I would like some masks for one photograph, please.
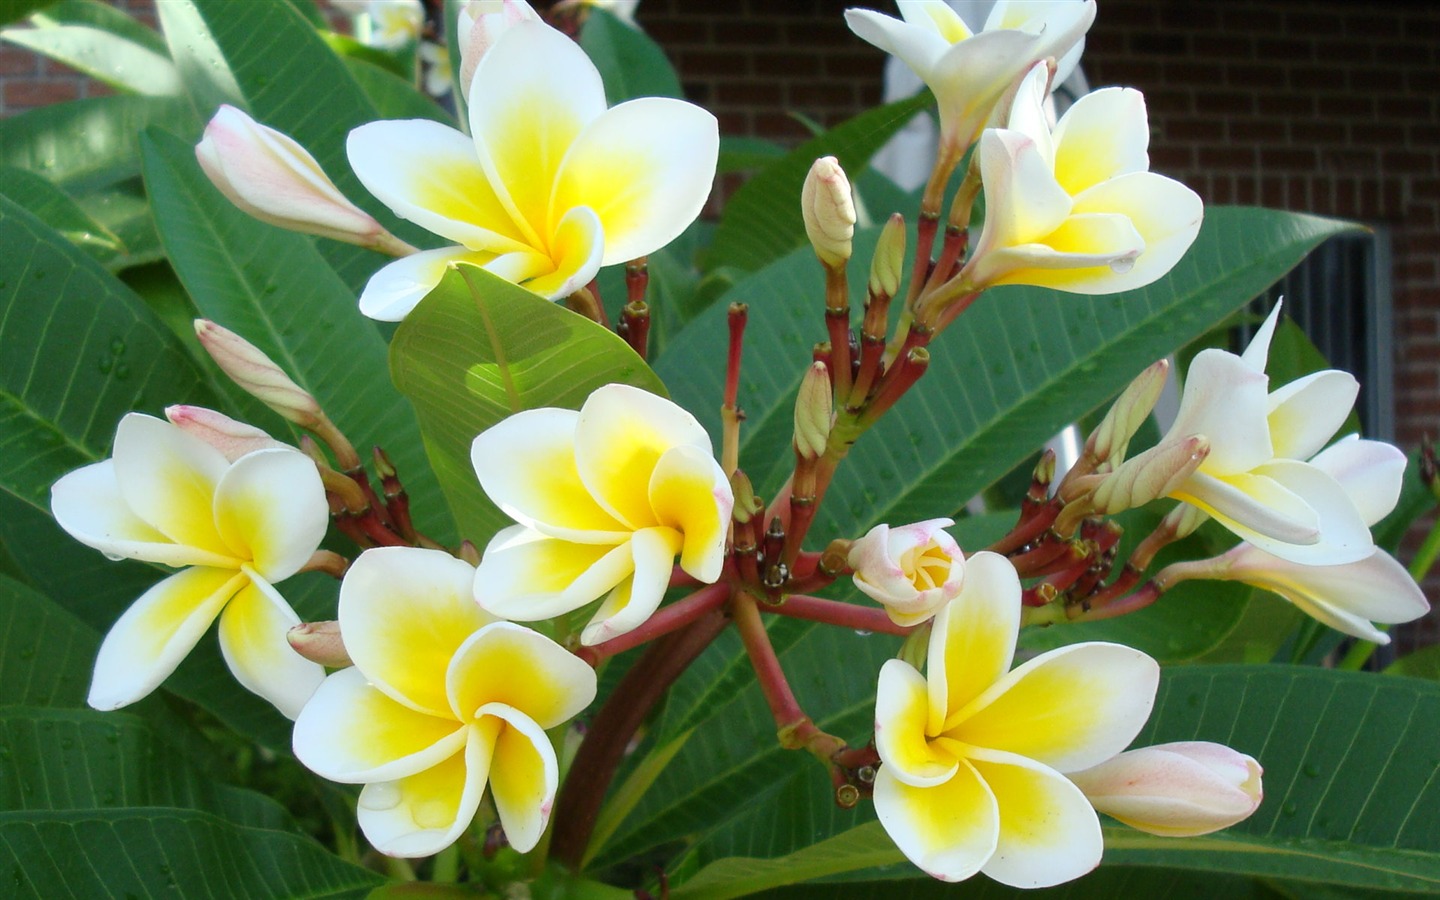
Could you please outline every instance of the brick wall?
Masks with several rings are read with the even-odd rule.
[[[1440,433],[1440,98],[1440,6],[1394,2],[1381,6],[1338,0],[1313,0],[1305,4],[1272,0],[1100,0],[1099,18],[1089,36],[1084,64],[1093,86],[1130,85],[1145,91],[1151,116],[1153,168],[1193,186],[1209,203],[1249,203],[1351,218],[1387,226],[1393,239],[1397,442],[1411,450],[1425,432]],[[717,112],[724,134],[762,136],[795,145],[809,134],[791,110],[828,126],[878,101],[883,56],[843,27],[844,0],[643,0],[638,19],[673,57],[689,97]],[[15,48],[0,45],[0,114],[98,92],[95,86]],[[153,19],[152,0],[116,0],[117,5]],[[1440,616],[1422,629],[1428,642],[1440,639]],[[893,13],[888,0],[875,0],[871,5]]]

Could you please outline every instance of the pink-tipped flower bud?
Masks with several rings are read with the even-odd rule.
[[[298,654],[308,660],[332,668],[344,668],[353,665],[343,642],[338,621],[322,621],[299,624],[289,629],[286,634],[287,641]]]
[[[519,22],[529,20],[539,21],[539,15],[523,0],[470,0],[461,7],[457,20],[457,34],[461,59],[458,74],[462,95],[468,100],[471,82],[480,59],[510,27]]]
[[[237,420],[218,412],[201,407],[186,405],[173,405],[164,410],[167,419],[181,430],[199,438],[222,453],[231,463],[255,450],[280,448],[295,449],[275,439],[259,428]]]
[[[870,294],[878,296],[893,297],[898,293],[905,263],[906,240],[905,221],[901,214],[894,213],[883,228],[874,253],[868,287]]]
[[[964,555],[952,537],[943,529],[954,524],[952,519],[940,518],[893,528],[882,523],[850,545],[848,560],[858,589],[884,606],[892,621],[903,626],[917,625],[929,619],[961,592],[964,576]]]
[[[1130,440],[1153,410],[1168,378],[1169,362],[1163,359],[1148,367],[1127,386],[1107,412],[1106,417],[1087,440],[1087,449],[1097,462],[1109,461],[1117,465],[1124,459]]]
[[[236,206],[259,220],[288,229],[366,246],[374,245],[389,234],[376,220],[345,198],[306,150],[288,136],[260,124],[236,108],[223,104],[208,124],[195,152],[201,167],[214,185]]]
[[[831,269],[843,266],[851,256],[854,227],[857,219],[848,179],[835,157],[822,157],[813,164],[804,183],[801,201],[802,215],[809,240],[822,263]]]
[[[1096,488],[1093,497],[1093,507],[1096,512],[1109,515],[1140,506],[1170,494],[1188,479],[1208,457],[1210,450],[1209,440],[1204,435],[1193,435],[1185,438],[1160,444],[1123,463]]]
[[[220,368],[240,387],[286,419],[302,427],[311,429],[318,428],[324,417],[316,399],[299,386],[262,351],[238,335],[209,320],[197,319],[195,323],[196,333],[203,347]]]
[[[1082,790],[1096,809],[1138,830],[1165,837],[1186,837],[1207,834],[1234,824],[1253,814],[1263,798],[1261,766],[1252,758],[1223,745],[1206,742],[1182,742],[1152,746],[1125,752],[1096,767],[1066,776]]]
[[[806,460],[818,459],[825,451],[832,426],[832,407],[831,384],[825,363],[817,361],[813,363],[804,376],[797,398],[794,419],[794,445],[797,453]]]

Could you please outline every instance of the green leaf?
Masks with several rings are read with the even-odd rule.
[[[369,46],[349,36],[329,31],[319,31],[320,37],[335,53],[345,59],[348,64],[354,61],[363,61],[402,79],[407,79],[410,74],[400,56],[380,48]]]
[[[84,25],[105,31],[168,58],[168,51],[163,37],[122,10],[99,0],[61,0],[34,14],[32,21],[37,26],[46,27],[64,25]]]
[[[402,222],[369,195],[349,167],[344,146],[349,130],[381,117],[347,67],[299,11],[289,3],[234,3],[227,0],[168,0],[157,7],[172,54],[181,70],[197,114],[207,120],[221,102],[236,103],[258,121],[290,136],[310,153],[341,192],[401,237],[422,247],[427,234],[418,227]],[[317,248],[353,293],[358,291],[383,262],[375,254],[349,244],[321,240]]]
[[[135,177],[93,191],[72,193],[80,207],[119,240],[123,252],[106,263],[108,268],[113,271],[160,261],[164,256],[139,172],[138,161]]]
[[[873,154],[917,112],[932,101],[927,91],[913,97],[870,110],[801,145],[745,183],[728,201],[709,252],[704,260],[707,270],[729,265],[754,272],[801,246],[808,247],[800,206],[801,188],[815,159],[832,154],[848,172],[859,174]]]
[[[181,89],[179,72],[167,56],[106,30],[86,25],[55,25],[48,27],[24,29],[11,28],[0,31],[0,37],[77,70],[119,90],[136,94],[165,96],[178,94]]]
[[[88,694],[90,675],[99,641],[94,631],[52,603],[48,598],[10,578],[0,578],[0,682],[8,686],[0,700],[0,708],[20,705],[82,707]],[[4,788],[6,780],[0,778],[0,788]]]
[[[1168,871],[1130,867],[1105,866],[1078,881],[1047,889],[1015,889],[978,877],[960,887],[927,878],[920,879],[847,882],[843,888],[845,900],[940,900],[962,896],[968,900],[1112,900],[1116,898],[1143,898],[1147,900],[1283,900],[1300,897],[1310,900],[1360,900],[1352,894],[1315,894],[1316,885],[1305,885],[1306,893],[1293,893],[1290,885],[1263,882],[1243,876]],[[788,886],[756,894],[768,900],[828,900],[836,895],[836,885],[820,884]]]
[[[678,98],[684,97],[678,76],[661,48],[645,33],[626,24],[603,8],[590,8],[578,40],[601,74],[608,103],[613,106],[633,98],[651,96]]]
[[[342,861],[302,834],[250,824],[196,810],[157,808],[0,814],[0,861],[18,895],[44,897],[235,896],[331,898],[361,898],[383,881],[377,874]]]
[[[183,135],[199,134],[199,123],[183,99],[167,97],[121,96],[84,99],[43,107],[0,120],[0,163],[36,172],[74,194],[100,189],[136,176],[139,171],[138,132],[153,124]]]
[[[0,193],[27,209],[41,220],[103,263],[113,260],[123,248],[119,238],[88,214],[77,202],[46,179],[29,171],[8,166],[0,166]]]
[[[453,119],[430,98],[417,90],[410,82],[364,59],[347,57],[345,61],[349,72],[377,110],[377,117],[384,119],[429,119],[453,127]]]
[[[391,343],[390,363],[395,385],[414,404],[425,438],[425,447],[463,537],[482,547],[497,529],[513,523],[481,491],[470,460],[470,447],[476,435],[517,411],[542,407],[578,408],[595,388],[614,382],[630,384],[664,396],[664,386],[622,339],[593,322],[479,268],[465,265],[449,271],[439,285],[402,322]]]
[[[0,25],[19,20],[54,3],[56,0],[0,0]]]
[[[191,146],[164,133],[152,132],[143,137],[146,176],[157,224],[174,268],[201,312],[255,344],[319,401],[330,417],[358,448],[384,446],[399,471],[412,500],[417,525],[438,540],[449,540],[451,531],[440,508],[439,488],[425,463],[415,418],[388,381],[385,343],[377,329],[357,312],[354,296],[324,262],[310,237],[268,227],[227,203],[200,170]]]
[[[1384,670],[1385,674],[1427,679],[1433,681],[1440,681],[1440,644],[1422,648],[1396,660]]]

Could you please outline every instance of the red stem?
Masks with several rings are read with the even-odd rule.
[[[677,630],[693,622],[709,612],[721,608],[732,590],[728,584],[717,583],[705,587],[659,610],[642,624],[630,631],[594,646],[579,648],[574,654],[593,667],[608,658]]]
[[[765,612],[862,631],[902,636],[907,636],[914,630],[914,626],[901,626],[894,623],[883,609],[855,605],[801,594],[787,596],[780,605],[767,605],[759,607]]]

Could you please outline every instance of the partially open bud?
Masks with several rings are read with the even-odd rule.
[[[316,399],[299,386],[259,349],[236,334],[209,320],[196,319],[195,330],[202,346],[222,370],[240,387],[288,420],[302,427],[313,429],[319,425],[323,415]]]
[[[835,157],[822,157],[813,164],[804,183],[801,201],[802,214],[809,239],[817,255],[823,264],[830,268],[842,267],[851,256],[854,227],[857,219],[848,179]]]
[[[1125,462],[1111,474],[1094,490],[1093,511],[1108,515],[1137,507],[1169,494],[1193,474],[1209,455],[1210,444],[1204,435],[1194,435],[1186,438],[1158,445]]]
[[[292,627],[286,634],[287,641],[296,652],[306,659],[331,668],[344,668],[353,665],[342,640],[338,621],[306,622]]]
[[[221,413],[201,407],[185,405],[173,405],[164,410],[167,419],[181,430],[199,438],[222,453],[230,462],[234,462],[243,456],[256,450],[280,448],[293,449],[256,427],[233,419]]]
[[[471,82],[480,59],[508,28],[522,20],[539,20],[538,14],[523,0],[471,0],[461,7],[457,20],[457,32],[461,61],[458,74],[462,95],[468,100]]]
[[[954,540],[943,528],[954,524],[953,519],[941,518],[893,528],[882,523],[851,544],[848,557],[857,588],[884,606],[892,621],[903,626],[917,625],[932,617],[961,591],[964,575],[964,555]]]
[[[1109,461],[1117,465],[1125,458],[1129,442],[1153,410],[1168,378],[1169,362],[1163,359],[1148,367],[1127,386],[1108,411],[1104,419],[1088,439],[1086,450],[1098,462]]]
[[[1258,808],[1263,796],[1261,766],[1252,758],[1222,745],[1208,742],[1183,742],[1152,746],[1125,752],[1096,767],[1066,776],[1081,789],[1096,809],[1144,832],[1166,837],[1187,837],[1210,833],[1244,820]]]
[[[345,198],[306,150],[288,136],[260,124],[239,109],[223,104],[205,129],[196,151],[198,162],[213,184],[236,206],[259,220],[287,229],[367,246],[373,246],[389,234],[375,219]]]
[[[825,363],[817,361],[813,363],[804,376],[797,398],[794,419],[794,444],[797,454],[808,460],[817,459],[823,454],[827,445],[832,424],[832,409],[831,384]]]
[[[882,231],[873,256],[868,289],[871,295],[894,297],[898,292],[905,264],[906,237],[904,217],[898,212],[890,217]]]

